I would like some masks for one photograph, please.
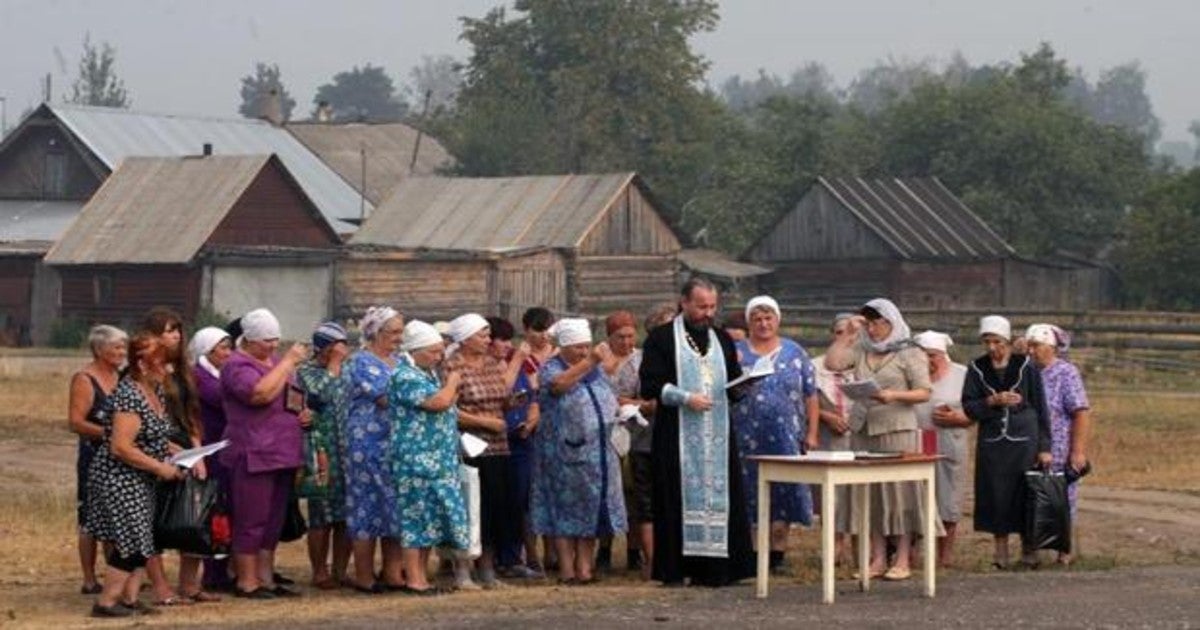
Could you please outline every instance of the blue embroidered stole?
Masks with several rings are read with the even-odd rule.
[[[676,385],[688,392],[708,394],[714,404],[708,412],[693,411],[680,405],[679,438],[682,496],[683,555],[727,558],[728,554],[729,493],[728,488],[730,422],[728,401],[725,390],[727,378],[722,348],[715,333],[710,328],[706,355],[699,355],[688,342],[682,316],[677,316],[673,323],[677,372]]]

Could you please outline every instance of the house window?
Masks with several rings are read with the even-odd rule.
[[[93,276],[93,288],[94,304],[98,306],[110,305],[113,300],[113,276],[106,274],[98,274]]]
[[[43,186],[43,196],[47,198],[62,198],[66,193],[67,170],[66,166],[67,162],[66,155],[58,141],[51,139],[44,159]]]

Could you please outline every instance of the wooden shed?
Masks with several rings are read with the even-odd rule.
[[[651,193],[635,173],[612,174],[481,178],[414,177],[401,182],[358,230],[338,264],[336,301],[340,317],[355,317],[372,304],[391,303],[416,316],[440,319],[471,311],[517,317],[529,306],[544,306],[556,312],[599,316],[617,308],[643,309],[676,295],[680,242],[657,209]]]
[[[788,304],[852,306],[878,296],[888,296],[903,307],[934,308],[1001,307],[1061,309],[1080,309],[1107,306],[1113,299],[1102,267],[1019,258],[1015,250],[936,178],[892,179],[838,179],[821,177],[813,188],[745,253],[744,259],[774,268],[774,272],[759,279],[762,289]]]
[[[61,314],[88,322],[133,323],[154,305],[170,305],[190,320],[203,308],[233,316],[261,306],[272,309],[280,318],[286,336],[305,337],[315,323],[329,316],[333,263],[339,238],[280,160],[273,155],[254,156],[201,156],[178,158],[127,158],[100,188],[44,259],[61,274]]]

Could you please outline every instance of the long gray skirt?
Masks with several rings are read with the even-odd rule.
[[[923,532],[924,512],[923,492],[920,482],[871,484],[870,500],[871,531],[889,536]],[[916,429],[870,436],[863,432],[853,433],[852,440],[854,450],[920,453],[920,433]],[[857,533],[857,529],[852,524],[857,521],[856,515],[851,514],[850,531]],[[849,512],[854,513],[852,502],[847,500],[845,504],[851,508]]]

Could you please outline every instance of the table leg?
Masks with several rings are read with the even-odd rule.
[[[756,595],[759,598],[766,598],[768,593],[770,538],[770,488],[765,474],[764,465],[760,463],[759,468],[757,495],[757,502],[758,506],[756,536],[757,558]]]
[[[860,577],[860,587],[863,592],[869,591],[870,587],[870,525],[871,521],[870,510],[870,484],[855,484],[853,487],[855,528],[858,532],[857,541],[857,560]]]
[[[935,596],[936,584],[935,580],[936,562],[936,520],[939,516],[937,511],[934,468],[935,464],[931,463],[928,466],[930,473],[924,484],[925,490],[924,565],[926,595],[931,598]]]
[[[835,596],[835,550],[836,494],[834,485],[827,476],[821,487],[823,512],[821,520],[822,526],[821,534],[823,593],[823,602],[827,604],[833,604]]]

